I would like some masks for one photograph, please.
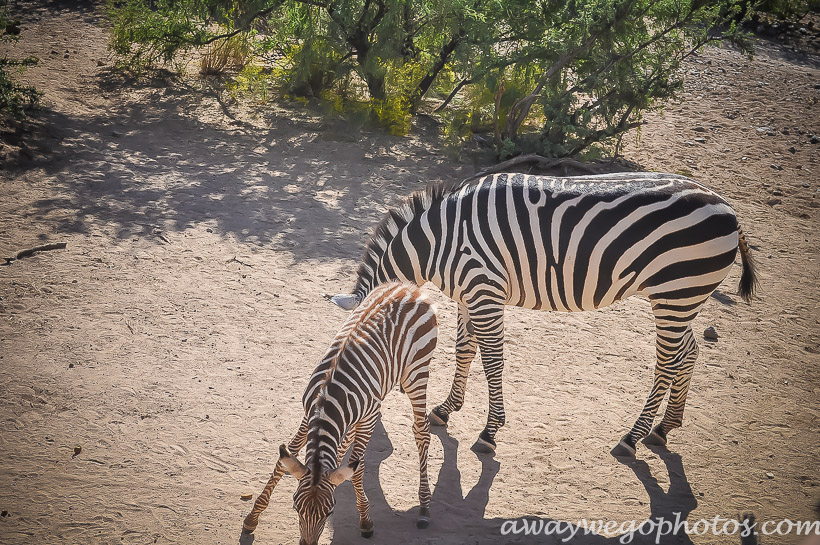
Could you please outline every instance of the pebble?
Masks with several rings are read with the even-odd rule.
[[[819,137],[816,135],[811,135],[810,138],[810,143],[815,144],[820,143],[820,137]]]
[[[81,446],[75,446],[73,450],[75,455],[81,454],[82,448]]]
[[[783,203],[782,202],[782,199],[778,198],[770,198],[767,202],[768,205],[772,206]]]
[[[2,510],[4,511],[0,512],[0,516],[5,517],[7,517],[9,514],[7,510]]]
[[[707,132],[707,129],[701,126],[698,126],[693,129],[696,132],[700,132],[702,133]]]
[[[788,151],[793,154],[796,153],[796,148],[794,146],[790,146],[792,147],[788,148]]]
[[[771,168],[775,170],[783,170],[782,166],[778,165],[773,163],[773,164],[770,165]]]
[[[710,326],[705,329],[703,334],[705,339],[713,340],[717,340],[718,336],[717,332],[713,326]]]
[[[774,479],[774,474],[770,472],[767,472],[766,475],[766,477],[770,479]]]
[[[120,131],[115,130],[113,131],[112,131],[111,135],[118,138],[123,136],[123,133]]]
[[[248,501],[248,500],[252,499],[253,495],[254,494],[248,493],[243,493],[242,495],[241,493],[240,499],[244,501]]]
[[[694,141],[698,143],[705,143],[707,142],[706,138],[702,137],[698,137],[694,138]]]

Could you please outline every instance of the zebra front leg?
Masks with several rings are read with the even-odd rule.
[[[496,448],[495,436],[497,432],[505,423],[505,416],[502,387],[503,357],[503,314],[504,308],[503,304],[486,303],[480,307],[480,312],[471,313],[471,320],[475,328],[475,333],[480,350],[482,363],[488,384],[489,394],[489,407],[487,424],[472,448],[475,452],[484,453],[493,453]]]
[[[667,442],[667,434],[673,429],[681,427],[686,399],[695,363],[699,352],[697,343],[690,328],[687,333],[685,340],[685,356],[681,367],[671,385],[669,401],[662,421],[644,438],[643,443],[650,446],[665,446]]]
[[[337,467],[341,466],[342,461],[350,446],[352,442],[355,435],[355,432],[353,428],[349,428],[346,433],[340,445],[337,454],[336,465]]]
[[[419,454],[419,498],[420,506],[417,527],[422,529],[429,527],[430,517],[430,508],[431,494],[428,477],[428,454],[430,439],[430,424],[426,412],[426,391],[428,375],[426,370],[422,373],[417,374],[412,384],[406,384],[404,388],[412,404],[414,420],[413,431]]]
[[[446,426],[451,412],[460,410],[463,404],[467,380],[471,364],[476,354],[477,345],[467,308],[460,303],[458,309],[456,351],[456,367],[454,379],[447,399],[430,412],[430,423],[435,426]]]
[[[363,487],[363,478],[365,466],[364,461],[364,454],[373,432],[379,416],[377,411],[373,415],[362,420],[355,426],[355,434],[350,459],[350,464],[360,461],[351,479],[356,493],[357,501],[357,506],[360,516],[360,529],[362,537],[369,538],[373,536],[374,530],[374,526],[370,514],[370,504]]]
[[[262,493],[258,496],[251,511],[246,517],[243,522],[243,533],[250,533],[254,531],[258,524],[258,520],[261,512],[265,510],[269,504],[270,497],[274,488],[285,473],[285,469],[281,461],[277,461],[274,471],[268,482],[265,486]],[[306,414],[303,418],[298,431],[289,444],[288,449],[291,454],[296,455],[305,445],[307,438],[308,419]]]

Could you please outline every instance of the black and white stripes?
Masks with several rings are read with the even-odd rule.
[[[414,285],[391,283],[375,288],[344,324],[311,377],[303,397],[304,417],[297,433],[288,446],[282,445],[279,460],[273,474],[243,524],[245,531],[252,531],[257,527],[259,514],[267,507],[273,488],[286,471],[300,478],[293,504],[299,515],[302,545],[312,545],[316,543],[335,504],[333,493],[336,485],[351,478],[356,492],[362,534],[367,538],[374,532],[362,480],[364,471],[363,456],[380,414],[381,401],[399,384],[412,402],[414,421],[413,429],[419,452],[420,474],[418,527],[426,527],[429,521],[430,492],[427,474],[427,454],[429,443],[429,423],[426,412],[426,390],[429,373],[428,365],[437,341],[437,323],[434,310]],[[305,465],[298,461],[294,455],[306,445]],[[341,461],[351,445],[350,464],[340,467]]]
[[[448,191],[439,187],[413,195],[400,208],[390,211],[367,246],[352,295],[338,295],[331,299],[344,308],[354,308],[377,284],[396,279],[422,284],[429,280],[459,304],[456,376],[449,397],[430,415],[435,423],[445,424],[451,412],[461,407],[469,365],[479,347],[490,390],[490,415],[476,447],[493,450],[495,433],[504,422],[502,389],[504,305],[571,312],[598,309],[636,294],[649,298],[656,318],[658,363],[655,384],[639,420],[619,445],[620,451],[633,452],[636,441],[648,434],[658,407],[671,385],[670,408],[648,441],[662,442],[670,429],[680,426],[688,386],[698,349],[689,325],[711,293],[727,276],[740,244],[743,267],[740,294],[745,300],[751,297],[755,283],[753,266],[733,210],[719,195],[693,181],[678,175],[651,173],[627,173],[563,178],[507,174],[493,175]]]

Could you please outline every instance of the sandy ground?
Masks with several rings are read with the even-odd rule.
[[[453,160],[439,147],[434,128],[421,126],[408,138],[353,131],[301,107],[241,108],[226,103],[213,86],[161,78],[134,83],[112,73],[104,28],[92,9],[25,4],[23,38],[13,54],[36,54],[44,60],[26,76],[45,93],[45,110],[29,132],[5,134],[0,156],[0,257],[46,241],[66,241],[68,249],[42,253],[0,268],[0,506],[0,544],[125,543],[238,543],[242,519],[252,506],[239,495],[259,492],[275,462],[277,446],[295,433],[308,374],[346,316],[319,296],[349,290],[366,235],[389,204],[430,181],[459,179],[475,171],[481,153]],[[637,461],[619,464],[608,452],[637,416],[652,382],[653,324],[647,301],[633,299],[595,313],[551,314],[509,309],[505,383],[508,424],[499,432],[496,458],[480,457],[468,450],[486,420],[487,392],[480,365],[473,365],[465,408],[431,441],[432,525],[425,531],[415,529],[417,466],[409,403],[397,392],[385,404],[383,422],[368,451],[366,482],[377,532],[369,543],[359,537],[352,486],[342,485],[323,543],[430,544],[559,543],[558,537],[500,537],[502,521],[529,515],[549,521],[629,520],[680,513],[691,522],[753,510],[761,520],[809,519],[820,496],[820,354],[820,232],[820,146],[809,143],[809,133],[820,134],[818,59],[797,56],[763,43],[753,61],[729,50],[711,50],[689,63],[687,92],[628,139],[624,155],[647,169],[685,173],[714,188],[733,204],[753,246],[762,284],[761,297],[748,306],[735,295],[739,265],[694,324],[698,335],[710,325],[721,335],[717,342],[703,341],[683,427],[671,436],[670,453],[639,449]],[[284,478],[250,543],[296,543],[297,518],[291,507],[294,479]],[[443,400],[452,378],[455,306],[436,293],[442,308],[440,347],[432,365],[431,403]],[[663,543],[738,543],[736,538],[691,535],[663,539]],[[587,536],[572,543],[618,543],[618,536]],[[764,543],[797,543],[793,536],[765,538]]]

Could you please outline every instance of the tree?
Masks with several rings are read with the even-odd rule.
[[[20,84],[15,81],[9,72],[9,68],[20,72],[27,67],[37,64],[38,58],[30,57],[23,59],[12,59],[2,55],[0,59],[0,112],[8,113],[15,117],[23,117],[27,111],[37,106],[40,95],[34,87]],[[20,21],[9,18],[7,7],[7,0],[0,0],[0,42],[18,41],[20,32]]]
[[[180,51],[198,48],[243,35],[253,44],[253,55],[268,62],[271,72],[277,72],[287,92],[311,96],[368,99],[381,118],[410,115],[439,97],[438,111],[448,110],[451,119],[467,119],[471,127],[492,130],[499,157],[530,151],[553,157],[575,156],[595,145],[612,145],[622,133],[639,125],[642,113],[669,98],[681,87],[680,62],[712,41],[729,40],[745,48],[746,44],[734,25],[742,0],[498,0],[489,3],[477,0],[125,0],[110,9],[114,24],[113,49],[133,63],[169,61]]]

